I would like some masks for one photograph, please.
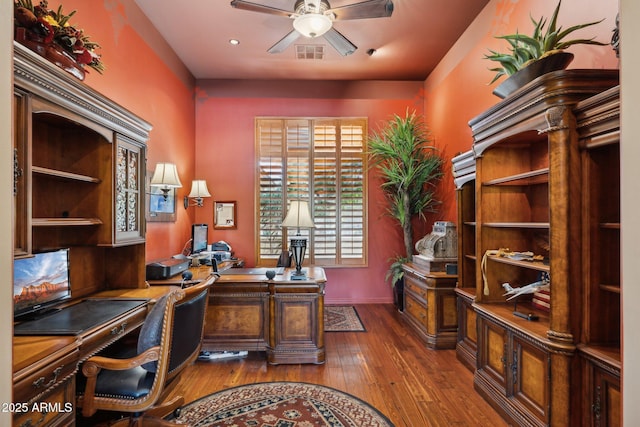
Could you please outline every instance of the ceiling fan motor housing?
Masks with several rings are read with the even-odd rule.
[[[294,7],[295,13],[302,15],[306,13],[317,13],[324,14],[324,12],[330,9],[330,3],[326,0],[320,0],[320,9],[316,10],[318,6],[316,2],[319,0],[309,0],[308,2],[304,0],[297,0]]]

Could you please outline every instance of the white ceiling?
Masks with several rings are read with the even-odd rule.
[[[187,3],[170,0],[134,0],[197,79],[266,79],[359,80],[424,80],[489,0],[394,0],[394,14],[387,18],[364,19],[334,22],[334,27],[358,47],[355,53],[345,57],[341,56],[321,38],[313,39],[300,38],[281,54],[271,54],[266,51],[292,30],[292,21],[288,18],[232,8],[229,0],[191,0]],[[294,47],[298,44],[325,45],[325,59],[296,59]],[[293,11],[295,0],[250,0],[275,8]],[[364,0],[329,0],[332,9]],[[236,47],[230,44],[229,39],[236,39],[241,42]],[[371,57],[366,53],[369,49],[377,50]]]

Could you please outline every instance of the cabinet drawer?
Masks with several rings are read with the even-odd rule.
[[[417,281],[419,280],[409,275],[405,275],[405,292],[411,293],[418,297],[424,301],[426,301],[427,297],[427,289]]]
[[[412,295],[406,292],[405,297],[405,312],[426,331],[427,325],[427,308],[425,304],[417,299]]]
[[[143,305],[104,325],[100,325],[97,329],[88,331],[82,336],[82,340],[80,348],[80,354],[81,362],[85,360],[112,343],[122,338],[127,334],[141,326],[145,319],[147,314],[147,306]]]
[[[76,372],[78,364],[78,351],[74,350],[63,357],[29,374],[14,384],[13,391],[13,401],[18,404],[30,403],[48,390],[72,376]]]
[[[49,426],[72,425],[75,418],[74,401],[75,397],[74,378],[70,377],[56,386],[53,390],[31,403],[27,403],[16,400],[16,410],[13,419],[13,425],[21,427],[34,426]]]

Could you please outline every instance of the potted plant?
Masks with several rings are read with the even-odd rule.
[[[368,146],[371,159],[370,165],[377,169],[383,181],[381,188],[388,203],[386,213],[397,221],[403,231],[404,253],[393,258],[385,280],[390,280],[397,293],[401,291],[402,275],[402,264],[411,260],[414,246],[413,237],[412,219],[418,217],[424,221],[426,212],[435,212],[437,206],[440,202],[435,198],[436,186],[442,175],[442,167],[443,161],[436,147],[432,145],[429,131],[424,121],[416,115],[415,111],[410,114],[407,110],[405,117],[394,115],[380,130],[369,137]],[[396,294],[397,304],[401,304],[401,298]],[[397,306],[402,310],[401,305]]]
[[[549,72],[566,68],[573,59],[573,54],[563,51],[568,47],[579,44],[606,45],[591,38],[564,40],[567,36],[577,30],[598,24],[601,20],[572,26],[564,30],[557,26],[557,17],[561,4],[560,0],[557,5],[549,21],[543,17],[536,21],[531,17],[534,28],[532,35],[528,36],[520,33],[498,36],[496,38],[507,40],[510,48],[506,54],[490,50],[490,54],[485,55],[485,59],[498,62],[501,66],[489,69],[495,73],[490,85],[503,76],[509,76],[504,82],[495,89],[493,93],[502,98],[539,76]]]

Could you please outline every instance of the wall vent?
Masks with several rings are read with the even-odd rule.
[[[314,59],[319,60],[324,59],[325,50],[323,45],[296,45],[296,59],[306,60],[309,59]]]

